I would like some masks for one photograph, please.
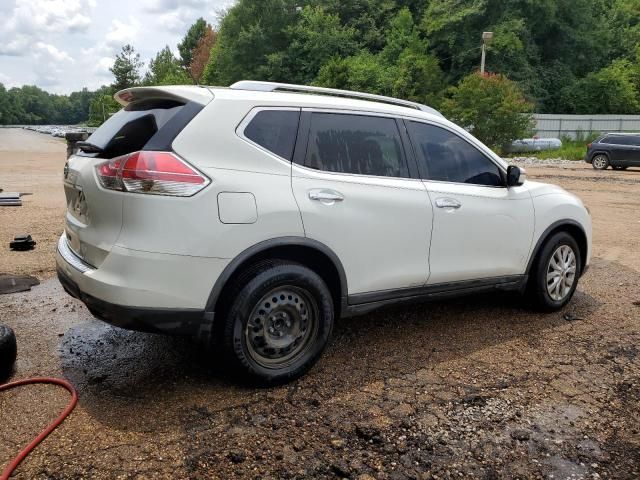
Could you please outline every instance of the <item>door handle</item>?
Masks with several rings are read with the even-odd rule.
[[[332,190],[320,189],[314,189],[310,190],[308,194],[310,199],[315,201],[319,201],[323,203],[332,204],[335,202],[340,202],[344,200],[344,196],[340,193],[336,191]]]
[[[451,198],[442,197],[436,199],[435,203],[438,208],[457,209],[461,208],[462,204],[458,200]]]

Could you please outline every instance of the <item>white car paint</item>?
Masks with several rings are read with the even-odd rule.
[[[582,227],[588,239],[587,264],[591,253],[591,220],[581,201],[558,187],[528,181],[517,187],[494,187],[383,177],[340,174],[312,170],[289,162],[241,137],[243,122],[255,108],[317,109],[338,110],[426,121],[452,129],[487,155],[504,171],[507,165],[494,153],[467,132],[438,115],[390,104],[312,94],[280,93],[197,87],[159,87],[133,89],[116,95],[123,105],[132,98],[160,95],[170,98],[186,98],[205,107],[172,142],[173,150],[212,182],[201,192],[186,198],[145,195],[107,190],[98,185],[94,167],[103,160],[77,156],[68,159],[69,174],[65,186],[72,190],[70,200],[81,190],[85,203],[79,206],[70,201],[68,207],[65,240],[78,258],[87,264],[88,271],[79,271],[58,251],[57,266],[85,292],[109,303],[147,308],[205,309],[211,290],[226,266],[241,254],[264,241],[285,237],[308,238],[331,248],[345,269],[349,295],[469,280],[525,274],[534,248],[547,229],[557,221],[570,221]],[[459,201],[460,209],[437,206],[440,199]],[[340,195],[343,200],[332,200],[324,195]]]

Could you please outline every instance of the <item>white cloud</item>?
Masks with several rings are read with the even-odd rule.
[[[73,63],[74,61],[67,52],[60,50],[53,45],[48,44],[43,42],[37,42],[35,45],[35,51],[34,56],[38,61],[42,61],[67,62]]]
[[[29,39],[23,35],[19,35],[12,39],[8,39],[7,41],[0,44],[0,55],[13,56],[21,56],[27,54],[27,48],[29,43]]]
[[[4,87],[8,89],[18,85],[13,79],[7,75],[0,73],[0,83],[4,85]]]
[[[215,25],[219,11],[232,5],[235,0],[114,0],[0,0],[0,60],[2,76],[0,81],[8,85],[35,84],[57,93],[66,93],[86,87],[93,89],[112,82],[113,78],[109,70],[117,54],[126,43],[132,44],[145,63],[167,44],[174,51],[191,24],[200,16]]]
[[[140,22],[133,17],[130,17],[128,22],[124,22],[118,19],[112,20],[111,26],[105,37],[104,45],[109,48],[118,50],[126,44],[135,43],[140,27]]]
[[[6,30],[14,33],[27,35],[45,32],[71,33],[86,31],[92,23],[89,15],[91,8],[90,3],[84,0],[33,0],[25,1],[17,0],[12,12],[5,26]]]

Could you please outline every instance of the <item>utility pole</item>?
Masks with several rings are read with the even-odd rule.
[[[483,32],[482,36],[481,59],[481,64],[480,71],[483,76],[485,72],[486,51],[486,47],[490,42],[493,37],[493,32]]]

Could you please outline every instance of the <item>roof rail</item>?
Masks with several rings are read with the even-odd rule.
[[[229,87],[233,89],[272,92],[279,91],[283,92],[304,93],[312,93],[324,95],[335,96],[373,101],[411,108],[436,115],[443,116],[440,112],[430,107],[414,102],[385,96],[353,91],[321,87],[281,83],[272,82],[243,80],[237,82]]]

